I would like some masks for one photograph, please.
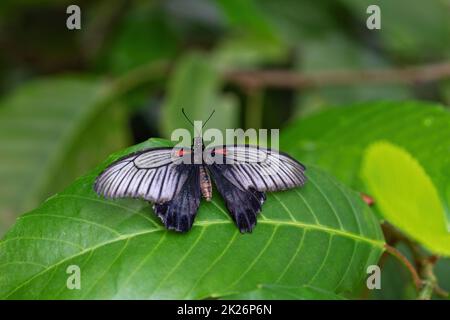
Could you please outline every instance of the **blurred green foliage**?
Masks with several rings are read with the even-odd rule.
[[[368,81],[342,85],[311,86],[294,90],[290,87],[259,87],[234,81],[229,75],[237,71],[276,69],[298,74],[312,75],[332,70],[351,71],[433,64],[450,60],[450,2],[446,0],[326,0],[322,1],[294,0],[182,0],[152,1],[132,0],[62,1],[3,0],[0,4],[0,192],[0,235],[6,230],[20,213],[30,210],[50,195],[61,190],[77,177],[87,172],[114,150],[155,137],[170,138],[171,131],[179,126],[191,129],[180,113],[182,106],[194,120],[205,119],[214,108],[217,113],[208,126],[218,128],[282,128],[289,124],[282,146],[297,157],[323,167],[349,186],[359,191],[365,188],[359,177],[362,153],[369,143],[386,138],[406,149],[420,163],[435,185],[445,208],[449,213],[448,108],[450,101],[450,83],[448,79],[409,83],[372,83]],[[66,7],[71,4],[79,4],[82,14],[82,30],[72,32],[66,28]],[[368,4],[377,4],[381,7],[382,30],[368,30],[365,25]],[[376,100],[390,100],[384,111],[365,118],[358,116],[359,109]],[[381,298],[410,298],[412,293],[404,285],[382,293]],[[444,105],[439,111],[415,103],[398,103],[406,100],[427,100]],[[436,266],[440,277],[448,280],[447,259]],[[260,288],[249,295],[264,295],[281,288]],[[402,268],[399,264],[388,262],[386,271],[395,274]],[[302,121],[305,116],[318,110],[325,113]],[[343,113],[336,106],[346,106],[359,103]]]
[[[104,97],[108,88],[95,80],[70,77],[58,77],[56,78],[34,81],[22,86],[3,99],[0,108],[0,146],[2,153],[0,160],[0,172],[2,179],[0,190],[0,232],[4,232],[7,226],[11,224],[17,214],[34,207],[47,197],[58,191],[105,157],[109,153],[127,144],[129,135],[126,125],[126,115],[123,108],[116,103],[107,102]],[[100,140],[103,148],[97,148]]]

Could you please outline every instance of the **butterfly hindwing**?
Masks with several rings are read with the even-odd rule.
[[[187,178],[180,190],[175,196],[174,198],[168,201],[160,203],[155,203],[153,207],[155,212],[161,219],[168,230],[175,230],[179,232],[188,232],[191,228],[200,203],[201,196],[199,176],[199,165],[192,165],[180,164],[179,169],[187,173]]]
[[[247,232],[251,232],[255,226],[257,221],[257,215],[261,210],[263,204],[266,198],[264,193],[251,188],[246,190],[242,189],[231,182],[223,173],[228,169],[229,165],[221,164],[213,164],[208,167],[218,191],[224,200],[227,208],[241,233]]]

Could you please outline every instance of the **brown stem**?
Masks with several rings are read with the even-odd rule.
[[[389,69],[378,69],[351,71],[339,70],[318,72],[314,74],[304,74],[287,70],[264,70],[242,71],[232,71],[227,73],[226,76],[229,81],[247,88],[261,88],[268,87],[294,89],[313,87],[332,86],[347,85],[365,83],[363,84],[374,83],[408,83],[406,84],[426,82],[441,79],[450,78],[450,60],[438,63],[432,64]]]
[[[412,254],[416,268],[411,265],[417,272],[421,284],[418,296],[418,299],[430,299],[433,293],[447,299],[449,297],[449,293],[442,289],[439,285],[436,277],[434,274],[434,266],[439,258],[438,256],[433,255],[427,256],[420,247],[420,245],[406,236],[390,224],[385,222],[382,225],[383,232],[388,243],[392,246],[399,242],[404,243],[409,249]]]
[[[394,247],[391,246],[387,244],[383,245],[388,253],[389,253],[396,258],[407,268],[410,273],[417,291],[418,290],[422,287],[422,281],[419,276],[415,268],[405,256],[398,250]]]

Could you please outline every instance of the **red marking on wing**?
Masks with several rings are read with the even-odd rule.
[[[227,154],[227,150],[224,148],[220,148],[222,149],[215,149],[215,153],[218,154],[226,155]]]
[[[179,149],[177,152],[177,156],[181,157],[185,155],[185,154],[189,154],[190,152],[191,151],[187,151],[183,149]]]

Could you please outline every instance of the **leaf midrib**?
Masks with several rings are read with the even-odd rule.
[[[321,225],[314,225],[295,221],[275,220],[266,218],[258,221],[261,224],[266,224],[274,226],[276,228],[280,226],[288,226],[300,228],[307,230],[314,230],[324,232],[332,235],[336,235],[349,238],[355,241],[365,242],[384,251],[384,242],[380,240],[375,240],[343,230],[339,230]],[[84,254],[98,249],[104,246],[124,240],[128,241],[132,238],[160,231],[166,231],[166,228],[153,228],[153,229],[140,232],[127,234],[107,241],[105,241],[91,247],[85,249],[73,255],[67,257],[54,264],[48,266],[43,270],[28,279],[14,289],[3,298],[6,299],[18,290],[33,280],[65,262],[80,256]],[[205,227],[222,224],[230,224],[230,221],[220,220],[215,221],[199,221],[195,223],[193,227]]]

